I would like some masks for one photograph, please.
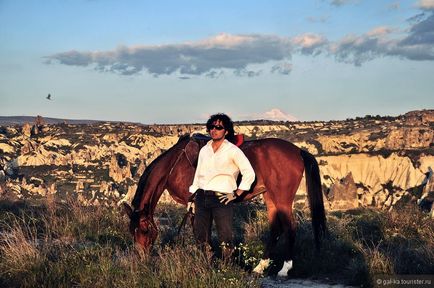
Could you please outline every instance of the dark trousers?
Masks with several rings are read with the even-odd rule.
[[[199,244],[203,244],[207,243],[211,246],[211,230],[213,219],[215,223],[219,242],[219,246],[223,243],[232,247],[233,243],[233,202],[226,205],[222,204],[214,193],[210,191],[199,190],[195,199],[195,213],[193,230],[196,240]]]

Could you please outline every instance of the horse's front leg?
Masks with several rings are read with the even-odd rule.
[[[267,241],[265,249],[263,258],[259,263],[252,271],[256,273],[261,274],[268,268],[271,263],[271,254],[275,247],[277,243],[282,232],[280,227],[279,220],[276,207],[272,201],[267,193],[265,193],[264,198],[267,208],[268,221],[270,226],[270,230],[269,237]]]

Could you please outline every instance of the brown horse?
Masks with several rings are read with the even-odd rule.
[[[318,248],[322,234],[326,232],[326,223],[318,164],[313,155],[284,140],[272,138],[244,142],[240,147],[249,160],[256,173],[256,179],[250,191],[246,191],[242,196],[241,201],[249,200],[262,193],[267,208],[270,231],[270,235],[264,258],[254,271],[262,273],[266,263],[277,243],[282,243],[286,250],[281,255],[285,261],[279,275],[285,276],[292,266],[293,248],[295,237],[295,220],[293,216],[293,202],[304,172],[306,179],[309,204],[311,212],[315,242]],[[174,200],[186,206],[190,193],[188,189],[193,180],[197,160],[200,148],[205,145],[207,140],[199,137],[192,137],[185,135],[180,138],[176,144],[153,161],[145,170],[139,181],[137,190],[132,202],[133,209],[128,204],[124,203],[125,209],[130,218],[130,231],[134,238],[134,242],[143,249],[148,250],[157,237],[157,227],[154,221],[153,216],[157,203],[163,192],[166,188]]]

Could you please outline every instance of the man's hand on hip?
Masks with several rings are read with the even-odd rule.
[[[222,194],[217,196],[220,202],[226,205],[238,198],[239,196],[241,196],[236,193],[239,191],[243,192],[241,190],[236,190],[236,191],[232,193]]]

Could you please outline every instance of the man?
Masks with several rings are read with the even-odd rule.
[[[228,140],[232,140],[234,136],[233,122],[226,114],[215,114],[210,117],[206,125],[208,131],[212,139],[200,150],[198,158],[198,163],[193,182],[189,190],[195,197],[190,201],[194,201],[195,215],[193,229],[196,240],[199,244],[211,244],[211,233],[212,221],[215,220],[219,243],[225,247],[229,247],[228,251],[223,251],[223,256],[229,256],[233,243],[233,201],[242,195],[244,191],[249,190],[255,179],[254,171],[249,161],[242,151]],[[236,181],[240,171],[242,176],[242,180],[238,188]],[[190,209],[192,203],[189,203],[188,209]]]

